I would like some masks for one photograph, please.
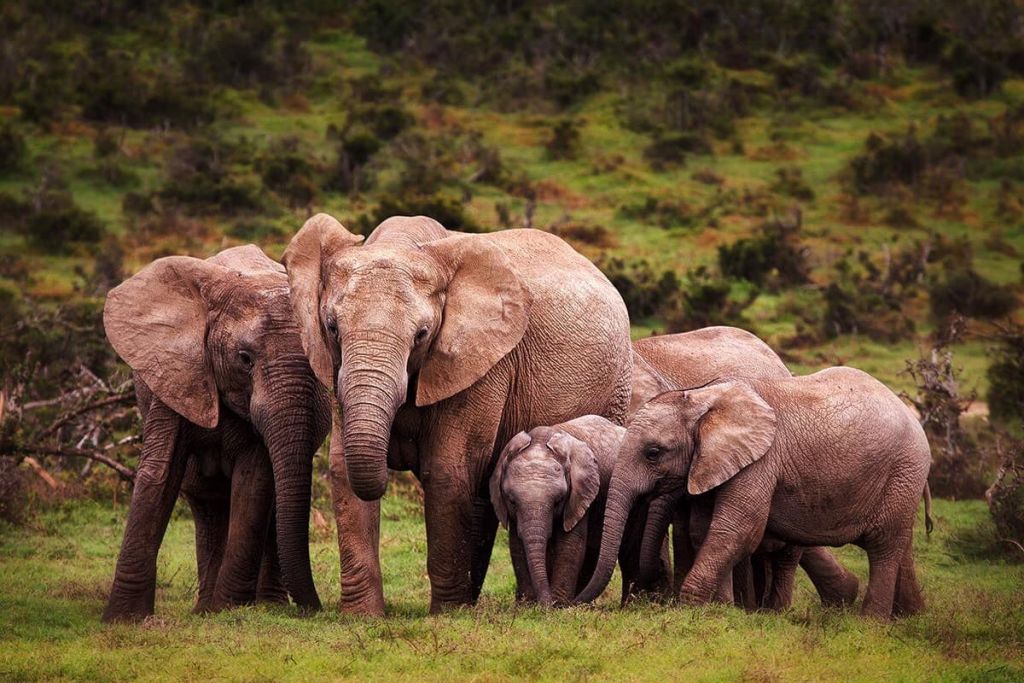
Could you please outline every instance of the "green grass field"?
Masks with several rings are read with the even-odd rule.
[[[0,680],[196,680],[465,679],[488,680],[922,680],[1016,681],[1024,676],[1024,566],[973,554],[989,520],[984,503],[936,501],[936,532],[928,539],[921,530],[915,540],[919,570],[929,606],[924,614],[896,623],[877,623],[820,607],[808,580],[801,574],[793,608],[784,614],[747,614],[729,607],[689,608],[639,604],[620,611],[612,597],[618,590],[612,585],[597,607],[550,611],[516,606],[505,532],[501,531],[479,606],[443,616],[429,616],[423,524],[418,504],[394,493],[384,499],[382,546],[388,616],[382,619],[345,618],[336,611],[338,558],[332,529],[319,530],[312,547],[316,580],[327,609],[311,618],[299,618],[291,608],[257,606],[200,618],[189,613],[197,583],[190,521],[183,507],[173,520],[160,555],[156,616],[140,626],[106,626],[99,623],[123,527],[125,507],[81,501],[42,513],[28,527],[0,529]],[[846,548],[838,554],[864,580],[867,563],[860,549]]]

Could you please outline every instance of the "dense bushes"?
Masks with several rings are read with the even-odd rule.
[[[0,176],[8,175],[22,170],[25,164],[27,156],[27,146],[24,138],[9,122],[0,127]]]
[[[723,275],[730,278],[743,279],[760,286],[769,285],[775,289],[807,283],[809,277],[806,260],[807,249],[799,243],[800,214],[796,213],[788,219],[774,219],[762,225],[760,234],[753,237],[741,239],[730,245],[723,245],[718,248],[718,264]]]
[[[234,173],[232,163],[239,152],[238,148],[217,137],[190,137],[174,147],[168,155],[165,165],[165,179],[159,191],[159,197],[171,206],[179,206],[188,212],[199,213],[214,211],[230,215],[255,209],[261,204],[257,188]]]
[[[989,389],[986,397],[991,417],[995,421],[1018,428],[1024,427],[1024,329],[1017,325],[1011,325],[1000,330],[997,335],[997,343],[992,362],[987,372],[989,383]]]
[[[935,319],[942,320],[955,313],[968,317],[988,319],[1003,317],[1015,310],[1018,305],[1016,296],[1011,289],[994,284],[980,275],[971,268],[963,266],[945,274],[942,279],[936,279],[929,287],[931,311]]]

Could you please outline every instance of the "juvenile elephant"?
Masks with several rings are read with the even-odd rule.
[[[547,605],[570,603],[589,580],[599,553],[605,499],[615,459],[625,429],[599,416],[588,415],[550,427],[544,426],[516,434],[502,450],[490,480],[490,497],[499,520],[510,532],[509,545],[517,582],[517,597]]]
[[[911,538],[918,502],[925,488],[930,462],[929,446],[917,418],[889,389],[863,372],[849,368],[831,368],[805,377],[723,382],[699,389],[664,393],[646,404],[628,427],[612,477],[597,569],[578,600],[595,599],[610,579],[627,514],[638,497],[654,492],[699,495],[715,490],[715,504],[696,559],[680,590],[681,599],[694,604],[712,601],[736,561],[754,551],[765,539],[800,546],[857,544],[867,551],[871,571],[862,613],[879,618],[916,613],[924,607],[913,564]]]
[[[357,247],[360,239],[323,213],[310,219],[293,239],[285,254],[294,308],[313,369],[325,386],[332,387],[340,405],[348,488],[362,501],[377,501],[385,491],[388,466],[412,469],[424,487],[432,612],[476,601],[484,579],[498,522],[487,495],[487,482],[500,446],[521,430],[593,413],[621,423],[628,407],[632,361],[627,312],[620,296],[599,270],[560,239],[536,230],[512,230],[480,235],[455,234],[433,241],[388,239]],[[369,555],[364,564],[375,565],[377,525],[371,514],[360,543]],[[383,602],[373,599],[368,610],[378,611]]]
[[[143,448],[111,592],[103,621],[138,620],[154,612],[157,554],[179,491],[185,495],[194,515],[199,583],[196,611],[216,610],[262,597],[287,601],[278,574],[296,603],[308,609],[320,606],[310,567],[308,534],[313,456],[326,435],[330,419],[329,396],[316,380],[303,351],[289,301],[288,282],[283,268],[253,245],[228,249],[209,259],[175,256],[158,259],[109,293],[104,310],[104,326],[111,344],[134,372],[138,404],[143,417]]]
[[[698,387],[727,378],[740,379],[774,379],[792,376],[780,357],[757,336],[739,328],[724,326],[712,326],[684,333],[647,337],[634,342],[635,357],[629,421],[646,402],[666,390]],[[859,585],[857,577],[839,564],[827,549],[818,547],[804,549],[776,545],[739,562],[735,568],[736,603],[749,609],[764,607],[778,609],[789,607],[797,564],[807,572],[825,605],[848,605],[856,601]],[[670,522],[672,526],[674,585],[680,586],[692,564],[695,552],[690,532],[690,514],[698,521],[710,513],[706,508],[713,504],[713,495],[695,503],[673,496],[659,496],[654,499],[648,510],[635,510],[646,506],[635,506],[632,516],[646,521],[642,546],[620,553],[620,563],[640,563],[630,574],[638,576],[639,585],[647,590],[663,581],[657,574],[662,565],[658,553]],[[638,533],[633,529],[624,536],[623,547],[638,545]]]

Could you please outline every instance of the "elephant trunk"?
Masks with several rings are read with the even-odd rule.
[[[599,557],[590,581],[577,597],[576,602],[581,603],[591,602],[602,593],[610,581],[616,562],[623,535],[631,509],[637,496],[632,487],[628,485],[615,472],[613,476],[606,505]]]
[[[363,340],[354,340],[344,346],[344,355],[338,381],[338,399],[343,415],[343,434],[349,478],[352,489],[359,498],[366,501],[373,501],[383,497],[387,484],[387,455],[392,425],[398,409],[405,401],[408,384],[407,364],[408,350],[393,341],[385,346]]]
[[[302,383],[295,380],[283,385],[279,382],[267,382],[272,392],[271,400],[275,406],[289,406],[269,414],[264,409],[257,419],[257,425],[266,442],[274,476],[277,544],[280,565],[285,585],[297,605],[309,609],[320,609],[321,605],[313,580],[309,551],[309,527],[313,458],[326,433],[329,410],[326,400],[310,373],[307,363]]]
[[[653,499],[649,506],[640,549],[638,579],[642,587],[649,587],[657,580],[659,571],[661,567],[661,549],[673,516],[674,504],[677,498],[670,494],[663,494]]]
[[[552,508],[551,504],[545,504],[531,507],[529,515],[517,520],[517,531],[523,543],[530,577],[538,602],[543,605],[549,606],[553,605],[553,599],[550,587],[547,566],[547,547],[551,532]]]

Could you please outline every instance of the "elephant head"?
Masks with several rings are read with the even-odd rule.
[[[521,432],[511,439],[501,453],[490,481],[490,497],[500,522],[508,529],[511,523],[525,549],[529,574],[539,602],[546,605],[553,604],[548,575],[547,548],[554,526],[559,525],[568,533],[579,523],[599,493],[600,479],[597,460],[591,448],[584,442],[558,428],[540,427],[528,432]]]
[[[591,580],[578,597],[579,602],[590,602],[602,592],[610,579],[629,513],[637,500],[653,496],[652,508],[669,507],[681,495],[699,495],[716,488],[765,455],[774,442],[776,431],[776,413],[749,385],[738,382],[726,382],[695,390],[666,392],[654,398],[641,409],[627,429],[610,482],[599,558]],[[646,555],[654,554],[654,536],[647,541]],[[663,524],[648,522],[649,529]]]
[[[158,399],[189,422],[209,430],[218,426],[224,409],[251,424],[266,446],[273,469],[276,504],[276,528],[281,566],[286,585],[298,605],[317,609],[320,605],[311,574],[308,543],[308,527],[313,457],[330,427],[330,400],[315,378],[304,353],[290,304],[287,278],[281,265],[266,257],[260,249],[251,245],[226,250],[207,260],[177,255],[158,259],[109,293],[104,312],[104,326],[112,346]]]
[[[503,250],[480,235],[456,235],[424,244],[389,239],[356,248],[362,238],[350,233],[332,217],[320,214],[308,220],[294,238],[283,256],[290,282],[293,306],[305,349],[318,379],[333,390],[343,411],[343,433],[349,477],[354,493],[363,500],[378,500],[387,488],[386,460],[391,428],[397,411],[408,399],[423,407],[450,398],[474,384],[519,343],[526,330],[531,297],[520,276]]]

